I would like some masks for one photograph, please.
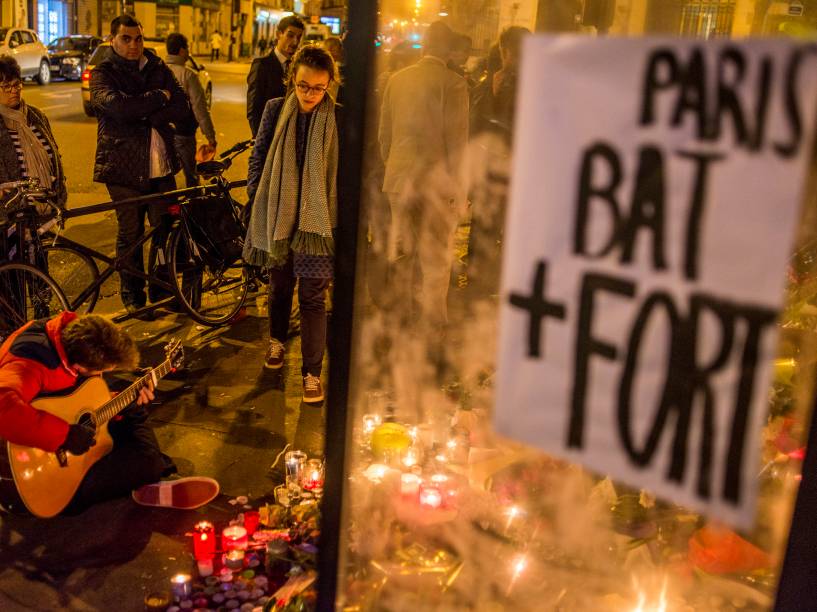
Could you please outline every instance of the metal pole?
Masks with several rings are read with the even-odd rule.
[[[357,0],[349,3],[349,33],[345,40],[346,58],[356,58],[345,65],[343,123],[339,180],[339,201],[332,322],[329,337],[329,357],[330,369],[328,391],[325,445],[326,449],[326,481],[321,509],[321,534],[318,559],[318,588],[317,611],[334,610],[338,592],[342,536],[345,527],[342,523],[343,496],[346,480],[347,410],[353,333],[352,329],[362,178],[365,162],[363,155],[366,124],[369,85],[373,77],[374,49],[377,21],[377,2],[373,0]]]

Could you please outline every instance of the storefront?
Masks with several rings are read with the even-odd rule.
[[[60,0],[38,0],[36,7],[37,9],[37,30],[39,38],[44,44],[48,44],[53,39],[67,35],[73,31],[73,27],[69,20],[69,10],[67,2]]]
[[[209,43],[210,38],[215,31],[219,29],[219,15],[221,6],[218,0],[193,0],[194,24],[191,49],[194,54],[208,54],[210,50]]]

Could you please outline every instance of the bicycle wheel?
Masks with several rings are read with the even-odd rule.
[[[31,265],[23,263],[5,263],[0,266],[0,337],[4,338],[30,320],[50,317],[68,309],[68,302],[63,292],[52,278]]]
[[[90,257],[68,246],[58,245],[42,247],[47,257],[48,273],[59,286],[67,298],[70,309],[79,313],[88,313],[93,311],[99,297],[100,291],[98,286],[87,299],[80,304],[76,300],[84,290],[90,286],[99,276],[99,270],[95,261]]]
[[[180,303],[195,321],[205,325],[216,326],[226,323],[236,315],[246,300],[249,279],[244,266],[239,263],[229,267],[225,270],[212,268],[203,261],[200,250],[187,231],[183,221],[173,229],[169,239],[167,253],[170,282]]]

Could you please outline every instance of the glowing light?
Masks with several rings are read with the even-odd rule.
[[[512,561],[511,568],[511,579],[505,594],[509,595],[515,583],[528,566],[528,558],[524,555],[519,555]]]
[[[668,608],[667,593],[667,579],[664,577],[661,590],[658,595],[657,601],[652,602],[646,593],[645,593],[639,589],[637,601],[635,606],[630,612],[667,612]]]
[[[509,508],[505,513],[506,513],[508,517],[505,528],[506,532],[509,529],[512,523],[515,518],[522,514],[520,508],[514,505]]]
[[[447,17],[448,15],[448,13],[444,11],[442,11],[438,13],[438,16],[443,17]]]

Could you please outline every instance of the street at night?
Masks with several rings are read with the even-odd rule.
[[[267,329],[265,286],[248,297],[246,319],[216,329],[195,324],[188,316],[159,309],[156,322],[127,321],[122,325],[138,340],[144,367],[161,362],[165,345],[172,337],[182,340],[185,352],[185,368],[161,382],[149,418],[164,452],[172,457],[182,476],[209,476],[220,482],[221,494],[204,508],[185,512],[145,508],[125,499],[99,505],[76,517],[60,517],[45,522],[31,518],[1,517],[0,522],[0,566],[7,568],[0,576],[0,609],[6,611],[29,610],[142,610],[146,593],[164,590],[168,575],[188,570],[190,537],[185,535],[199,519],[228,518],[242,507],[233,500],[243,495],[256,504],[263,498],[272,499],[273,488],[283,482],[283,466],[271,471],[272,463],[288,442],[317,456],[323,452],[323,406],[303,405],[300,369],[296,362],[277,372],[263,368]],[[81,107],[79,82],[54,82],[45,88],[26,82],[23,94],[27,102],[46,111],[62,154],[68,179],[69,209],[109,201],[104,185],[91,181],[97,129],[96,119],[85,116]],[[212,65],[205,61],[214,85],[213,115],[220,151],[250,136],[246,118],[246,63]],[[65,235],[104,252],[113,253],[116,223],[113,211],[67,221]],[[95,313],[122,314],[117,276],[107,282]],[[228,176],[246,178],[247,153],[237,158]],[[293,336],[287,356],[299,360],[299,338]],[[112,388],[125,386],[126,378],[109,380]],[[233,194],[242,203],[247,197],[242,187]]]

